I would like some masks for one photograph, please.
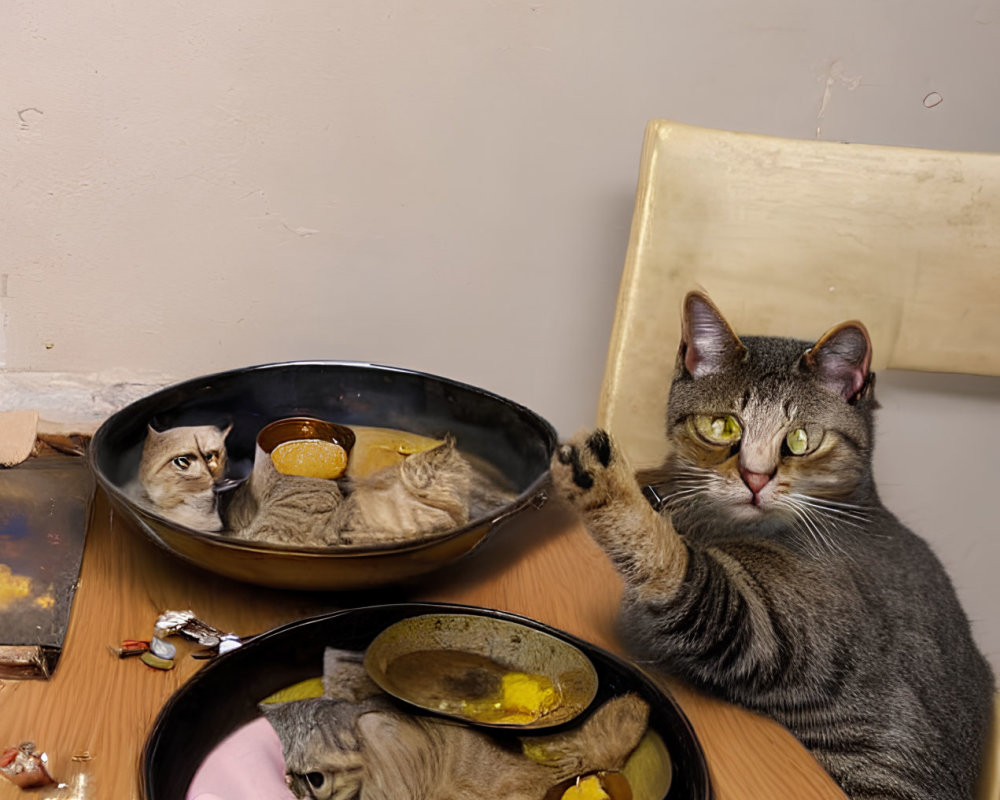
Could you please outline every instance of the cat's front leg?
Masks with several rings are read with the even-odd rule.
[[[576,437],[559,447],[552,460],[551,471],[555,491],[579,512],[590,535],[605,551],[630,586],[641,594],[651,592],[662,598],[677,588],[684,576],[688,556],[687,549],[667,518],[656,513],[646,500],[624,455],[606,431],[599,429]]]

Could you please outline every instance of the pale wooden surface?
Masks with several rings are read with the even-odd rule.
[[[655,119],[646,126],[631,233],[623,271],[599,407],[598,424],[611,430],[637,467],[660,463],[665,450],[663,413],[679,341],[681,303],[688,290],[705,289],[738,334],[791,336],[816,341],[826,330],[843,321],[860,318],[872,333],[874,367],[993,375],[1000,373],[1000,154],[964,153],[779,138],[710,129]]]
[[[148,638],[155,618],[165,609],[188,609],[214,625],[246,636],[290,620],[347,606],[410,600],[450,601],[496,608],[532,617],[620,653],[613,628],[621,585],[611,566],[581,527],[551,503],[539,511],[529,509],[462,562],[461,572],[437,575],[409,587],[350,595],[288,593],[238,584],[185,565],[158,550],[112,511],[99,493],[94,509],[80,583],[64,653],[53,678],[47,682],[3,682],[0,686],[0,748],[30,739],[49,755],[53,774],[61,779],[70,773],[72,756],[88,750],[92,757],[88,766],[96,783],[95,799],[130,800],[138,797],[137,766],[147,732],[160,707],[202,664],[186,656],[194,646],[180,640],[177,667],[169,673],[152,671],[134,659],[118,660],[106,648],[128,638]],[[719,800],[843,800],[843,795],[805,750],[780,726],[667,681],[694,726],[705,750]],[[0,800],[45,798],[50,792],[25,794],[0,778]]]

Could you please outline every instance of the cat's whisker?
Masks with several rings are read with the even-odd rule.
[[[671,470],[671,479],[675,479],[683,476],[692,477],[712,477],[716,475],[716,471],[712,469],[691,464],[683,464],[682,466],[676,467]]]
[[[860,528],[870,521],[870,514],[864,513],[863,507],[851,506],[859,511],[851,511],[844,507],[831,507],[823,499],[808,495],[794,493],[788,496],[793,498],[795,502],[810,508],[823,515],[831,515],[841,522]],[[840,506],[845,506],[848,504],[836,504]]]
[[[808,496],[798,495],[794,495],[792,501],[796,507],[802,510],[816,525],[821,525],[828,535],[832,535],[836,530],[836,524],[839,520],[828,516],[825,509],[810,502]],[[832,532],[828,524],[834,527]]]
[[[668,484],[661,484],[659,488],[668,488],[672,491],[675,489],[704,488],[708,484],[703,480],[681,480],[679,481],[672,481]]]
[[[838,524],[842,524],[859,530],[864,528],[863,524],[857,521],[850,519],[843,519],[830,516],[814,508],[810,508],[807,504],[801,507],[809,509],[810,514],[816,518],[822,519],[832,524],[835,529]]]
[[[796,496],[802,497],[806,497],[820,504],[850,509],[861,510],[867,510],[867,507],[854,503],[850,503],[842,501],[838,501],[828,498],[819,497],[814,495],[807,495],[796,492]]]
[[[706,493],[708,490],[706,486],[701,486],[677,490],[666,495],[663,499],[662,507],[669,508],[675,507],[679,504],[697,495]]]
[[[790,510],[804,531],[819,547],[844,555],[848,554],[837,541],[834,532],[830,530],[824,522],[822,514],[818,514],[807,505],[793,495],[781,498],[780,505]]]
[[[801,527],[808,534],[808,538],[822,549],[833,549],[827,537],[812,520],[808,514],[802,509],[794,509],[793,512],[802,524]]]
[[[684,487],[668,492],[666,496],[672,497],[680,495],[699,493],[708,489],[703,485],[692,485],[690,486]]]
[[[788,496],[807,501],[812,504],[833,510],[862,513],[867,512],[867,507],[857,504],[837,501],[814,494],[803,492],[790,492]]]

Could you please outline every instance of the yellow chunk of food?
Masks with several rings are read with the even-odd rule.
[[[502,676],[499,691],[481,699],[465,702],[463,714],[479,721],[497,724],[529,724],[555,709],[560,704],[561,696],[551,680],[544,676],[517,672],[508,672]]]
[[[502,676],[502,696],[501,703],[505,710],[515,713],[528,714],[536,718],[554,709],[559,703],[559,694],[548,677],[515,672],[510,672]]]
[[[604,790],[599,779],[596,775],[590,775],[580,780],[575,784],[569,787],[561,796],[561,800],[610,800],[611,796]]]
[[[337,443],[316,439],[301,439],[282,443],[275,447],[271,454],[271,459],[278,472],[289,475],[327,479],[337,478],[344,473],[348,462],[346,450]]]

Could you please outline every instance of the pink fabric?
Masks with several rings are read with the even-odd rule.
[[[186,800],[296,800],[284,781],[285,767],[279,739],[266,719],[259,718],[237,730],[220,743],[208,756],[198,769],[187,791]]]

